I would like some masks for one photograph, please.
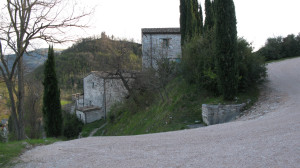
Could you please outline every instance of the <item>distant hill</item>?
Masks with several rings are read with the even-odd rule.
[[[43,48],[41,49],[37,49],[24,54],[23,56],[25,69],[25,73],[29,73],[36,69],[38,67],[44,64],[45,61],[47,60],[48,48]],[[15,55],[11,54],[13,55],[9,55],[5,56],[8,58],[8,63],[9,69],[11,69],[13,64],[13,62],[15,59]],[[58,54],[60,54],[62,51],[63,50],[55,49],[55,52]]]
[[[114,40],[109,38],[105,36],[101,38],[88,38],[82,39],[69,48],[63,51],[58,55],[56,57],[56,70],[60,86],[63,89],[82,89],[82,78],[86,75],[92,71],[108,71],[113,70],[111,63],[118,56],[124,51],[128,54],[123,55],[121,58],[127,60],[123,63],[123,67],[127,70],[140,70],[142,63],[141,59],[142,53],[141,46],[143,45],[137,43],[123,40]],[[42,64],[29,75],[42,82],[43,76],[43,71],[44,67]]]

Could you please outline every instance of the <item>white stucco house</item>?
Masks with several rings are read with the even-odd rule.
[[[84,94],[81,96],[79,95],[76,101],[76,116],[80,119],[85,123],[90,123],[94,121],[98,120],[102,118],[106,118],[108,112],[113,104],[117,102],[122,101],[122,99],[128,95],[127,89],[125,87],[120,77],[110,72],[104,72],[94,71],[83,78],[83,84]],[[134,75],[133,73],[123,73],[123,77],[130,82],[133,81]]]
[[[156,62],[160,60],[162,58],[166,58],[172,61],[180,62],[182,54],[181,51],[181,37],[180,28],[143,28],[142,31],[142,52],[143,54],[142,59],[143,69],[150,68],[156,68]]]

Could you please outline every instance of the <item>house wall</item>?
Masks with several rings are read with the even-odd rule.
[[[96,106],[101,108],[102,109],[101,114],[105,115],[105,112],[108,113],[110,109],[113,104],[120,101],[125,97],[129,94],[128,93],[121,80],[122,79],[104,79],[101,77],[95,74],[91,73],[91,74],[84,78],[84,106]],[[104,82],[105,84],[105,93],[104,90]]]
[[[156,69],[156,64],[157,60],[162,57],[167,58],[176,62],[178,58],[181,58],[181,35],[179,34],[148,34],[144,33],[142,36],[142,47],[143,55],[142,60],[143,68],[150,68],[151,66]],[[163,45],[163,39],[169,39],[169,47],[165,48]]]
[[[106,110],[108,113],[112,105],[123,100],[128,94],[128,92],[122,82],[121,79],[107,79],[105,80],[106,92]]]
[[[85,117],[85,113],[81,112],[83,111],[77,110],[76,111],[76,115],[78,119],[79,119],[84,123],[86,123]]]
[[[103,102],[104,84],[104,80],[100,78],[96,75],[92,73],[83,79],[84,85],[84,106],[94,106],[103,107]]]
[[[103,110],[98,109],[100,110],[88,111],[90,112],[85,112],[86,118],[86,123],[90,123],[100,119],[105,117],[104,116]]]

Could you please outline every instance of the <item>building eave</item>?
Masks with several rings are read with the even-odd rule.
[[[142,34],[181,34],[180,32],[180,28],[142,28]]]

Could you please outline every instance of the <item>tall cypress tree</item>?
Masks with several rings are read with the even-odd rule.
[[[186,7],[185,0],[180,0],[180,23],[181,39],[181,45],[183,45],[186,37],[185,38],[186,32]]]
[[[201,4],[199,4],[199,20],[200,34],[201,36],[204,32],[203,19],[203,14]]]
[[[211,0],[205,0],[205,15],[206,15],[205,19],[204,30],[205,32],[208,31],[213,28],[214,24],[214,17],[213,6]]]
[[[203,22],[202,9],[200,4],[198,4],[198,0],[193,0],[192,2],[193,14],[195,18],[195,31],[194,35],[201,35],[203,30],[202,31],[203,27]],[[200,11],[199,9],[200,7]]]
[[[195,33],[196,35],[197,25],[196,18],[194,14],[193,5],[192,1],[188,0],[186,0],[186,29],[185,41],[187,41],[191,40],[191,39],[194,35]]]
[[[43,84],[44,86],[43,105],[43,109],[44,128],[48,137],[57,137],[61,135],[62,131],[62,126],[63,122],[61,109],[60,98],[60,91],[58,87],[58,83],[55,70],[55,66],[54,53],[53,46],[49,47],[48,54],[48,58],[46,62],[45,61],[44,78]]]
[[[201,28],[200,25],[200,15],[198,11],[198,4],[197,0],[181,0],[180,3],[180,17],[181,37],[181,43],[182,45],[190,40],[194,37],[199,35],[200,33]]]
[[[237,29],[236,25],[237,23],[236,19],[235,8],[233,0],[215,0],[216,28],[216,38],[215,40],[216,54],[218,83],[220,92],[226,100],[232,100],[237,93],[238,85],[237,50]]]

